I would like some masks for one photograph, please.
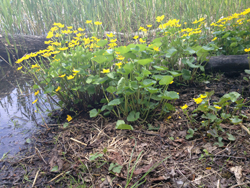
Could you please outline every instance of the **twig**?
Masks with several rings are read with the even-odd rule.
[[[36,181],[39,173],[39,170],[38,170],[35,177],[33,182],[32,187],[34,187]]]
[[[250,184],[250,182],[247,182],[239,184],[229,187],[232,188],[239,186]]]
[[[83,145],[87,146],[88,145],[80,141],[73,138],[69,138],[72,140]]]
[[[248,128],[246,127],[241,123],[238,125],[240,125],[242,129],[244,129],[250,136],[250,132]]]
[[[229,157],[227,158],[231,157],[230,158],[242,159],[246,160],[246,158],[244,157],[237,157],[226,155],[206,155],[208,156],[204,156],[201,158],[214,157]],[[189,159],[182,161],[178,162],[180,163],[193,160],[199,159],[201,157],[197,157],[195,158]]]
[[[35,147],[36,150],[39,155],[44,162],[46,165],[47,163],[42,156],[39,150],[37,150],[39,149]]]
[[[61,173],[54,178],[52,179],[47,183],[49,183],[53,181],[65,173],[66,172],[63,172]]]

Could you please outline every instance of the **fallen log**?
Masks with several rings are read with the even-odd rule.
[[[21,57],[27,53],[35,52],[44,49],[46,49],[48,45],[43,42],[47,40],[45,36],[23,35],[0,35],[0,59],[3,58],[8,61],[8,52],[12,55],[12,59],[16,60]],[[204,62],[205,67],[205,71],[208,72],[226,72],[224,73],[233,72],[244,72],[245,69],[249,69],[250,58],[249,60],[248,58],[248,54],[244,54],[246,55],[233,55],[223,56],[225,55],[219,56],[212,56],[209,60],[208,62]],[[127,38],[122,35],[120,35],[121,37],[125,38]]]
[[[9,57],[14,61],[21,57],[27,53],[35,52],[40,50],[43,49],[47,48],[48,45],[43,43],[46,39],[46,36],[23,35],[8,35],[0,34],[0,59],[6,59],[4,60],[8,61]]]
[[[244,72],[245,69],[250,69],[249,67],[250,65],[250,59],[248,59],[249,55],[247,54],[243,55],[230,55],[212,56],[209,60],[208,62],[204,62],[205,64],[205,71],[208,72],[222,72],[226,73],[231,72]]]

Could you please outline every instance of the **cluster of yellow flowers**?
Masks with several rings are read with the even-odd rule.
[[[170,19],[167,23],[161,24],[159,25],[159,29],[165,29],[167,27],[181,27],[181,24],[179,24],[179,20],[174,19],[172,20]]]
[[[243,24],[243,20],[244,22],[245,18],[240,18],[240,16],[246,15],[250,13],[250,8],[246,9],[243,12],[239,13],[235,13],[230,16],[219,19],[216,23],[212,23],[211,26],[215,26],[219,27],[226,28],[225,25],[228,22],[234,19],[239,19],[235,22],[239,25]],[[248,19],[247,22],[250,22],[250,19]]]

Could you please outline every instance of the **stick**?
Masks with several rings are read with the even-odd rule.
[[[241,123],[238,125],[240,125],[242,129],[244,129],[250,136],[250,132],[248,128],[246,127]]]
[[[83,145],[87,146],[88,145],[84,143],[73,138],[69,138],[72,140]]]
[[[35,147],[36,150],[41,158],[44,162],[46,165],[47,163],[42,156],[39,150]]]
[[[39,170],[38,170],[35,177],[33,182],[32,187],[34,187],[36,181],[39,173]]]
[[[56,177],[49,181],[49,183],[53,181],[59,177],[60,176],[64,174],[66,172],[62,172],[62,173],[56,176]]]

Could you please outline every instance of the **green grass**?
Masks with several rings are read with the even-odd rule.
[[[250,0],[174,0],[176,1],[168,0],[90,0],[35,0],[21,0],[0,0],[0,31],[1,33],[5,32],[13,34],[21,33],[22,34],[28,34],[41,35],[47,33],[52,26],[54,22],[59,22],[68,26],[82,27],[86,26],[85,21],[88,20],[99,21],[103,22],[103,30],[110,31],[130,32],[137,31],[139,27],[148,24],[156,25],[155,18],[160,15],[165,15],[167,19],[180,19],[181,23],[186,22],[190,23],[190,22],[203,16],[207,16],[209,21],[217,20],[222,16],[227,16],[250,7]]]

